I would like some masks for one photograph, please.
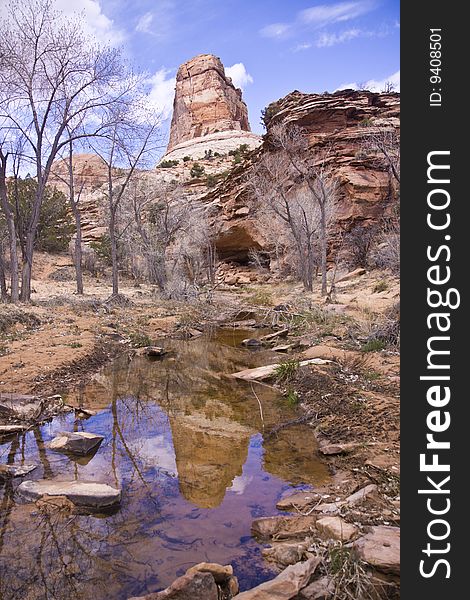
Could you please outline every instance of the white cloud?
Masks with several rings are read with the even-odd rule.
[[[140,17],[135,28],[135,31],[145,33],[151,33],[151,29],[150,28],[154,18],[154,16],[152,12],[148,12],[146,13]]]
[[[304,10],[299,13],[299,20],[316,28],[320,28],[332,23],[349,21],[371,11],[375,7],[375,3],[368,0],[358,0],[360,1],[343,2],[327,5],[319,5]]]
[[[400,69],[398,71],[385,78],[381,80],[377,80],[373,79],[367,81],[363,83],[353,82],[341,84],[335,91],[339,90],[348,89],[366,89],[375,92],[380,92],[384,90],[389,84],[393,86],[393,91],[400,92]]]
[[[316,46],[320,48],[325,47],[329,47],[349,41],[358,37],[362,37],[363,33],[360,29],[350,29],[337,34],[324,32],[319,36],[316,42]]]
[[[298,12],[292,23],[277,23],[269,24],[260,30],[261,36],[277,39],[284,39],[292,36],[301,31],[319,29],[331,24],[349,21],[354,19],[371,11],[376,7],[376,0],[355,0],[351,1],[340,2],[333,4],[320,4]]]
[[[83,14],[85,34],[86,33],[94,37],[100,42],[113,45],[119,45],[124,41],[125,37],[124,32],[118,29],[113,22],[103,11],[100,0],[75,0],[71,3],[70,0],[55,0],[54,7],[65,15],[69,17],[79,14]]]
[[[169,118],[172,112],[176,81],[176,77],[170,74],[174,72],[162,67],[151,77],[146,81],[150,87],[148,98],[150,104],[155,111],[160,114],[163,121]]]
[[[233,65],[225,68],[225,72],[227,76],[231,78],[235,86],[244,90],[247,85],[253,83],[253,77],[248,73],[244,64],[242,63],[237,63]]]
[[[291,30],[291,25],[283,23],[275,23],[266,26],[260,30],[260,34],[264,37],[281,39],[287,37]]]
[[[293,49],[294,52],[304,51],[310,49],[312,46],[312,44],[308,42],[304,43],[300,43],[296,45]]]

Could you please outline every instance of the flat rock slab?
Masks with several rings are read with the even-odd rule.
[[[248,381],[269,379],[280,365],[276,362],[275,364],[249,369],[234,373],[232,376],[236,378]],[[300,367],[312,364],[321,365],[328,364],[330,361],[317,358],[299,362]]]
[[[306,491],[308,492],[297,492],[286,497],[282,498],[277,502],[276,507],[279,510],[289,510],[296,509],[300,511],[304,511],[304,510],[318,502],[318,495],[315,493]]]
[[[305,552],[309,546],[309,542],[295,543],[283,542],[285,543],[274,544],[272,547],[263,549],[262,554],[265,559],[283,567],[284,567],[298,563],[302,558]]]
[[[0,394],[0,415],[6,418],[19,419],[17,420],[32,421],[38,419],[41,414],[43,407],[43,400],[38,397],[31,395],[9,394]]]
[[[274,579],[266,582],[250,590],[243,592],[235,597],[238,600],[289,600],[296,597],[302,588],[305,588],[322,559],[315,557],[303,562],[288,567]]]
[[[169,587],[162,591],[139,597],[128,598],[131,600],[218,600],[218,589],[214,579],[210,573],[197,571],[190,574],[185,574],[174,581]]]
[[[344,542],[348,542],[358,535],[358,528],[352,524],[348,523],[338,516],[326,516],[317,520],[316,525],[317,530],[326,538],[337,540]]]
[[[226,582],[233,574],[233,567],[230,565],[226,565],[224,566],[217,563],[212,563],[202,562],[190,568],[186,571],[186,574],[192,574],[196,572],[205,572],[209,573],[213,576],[216,583],[222,584]]]
[[[20,484],[18,491],[28,500],[34,501],[44,496],[64,496],[76,505],[92,508],[107,508],[117,505],[121,499],[121,491],[106,484],[93,482],[69,481],[45,480],[34,481],[28,480]]]
[[[0,464],[0,480],[5,479],[24,476],[28,474],[38,467],[35,465],[10,465]]]
[[[356,552],[361,559],[382,572],[396,575],[400,573],[400,529],[396,527],[384,526],[375,526],[370,528],[370,532],[365,535],[354,542],[353,547]]]
[[[68,452],[82,456],[87,455],[99,446],[103,440],[104,436],[88,432],[62,432],[50,442],[49,447],[53,450],[64,452]]]
[[[27,430],[29,428],[25,425],[21,425],[15,424],[13,425],[0,425],[0,436],[6,436],[21,433]]]
[[[327,600],[333,597],[335,592],[335,586],[333,581],[326,575],[315,580],[301,591],[298,596],[299,600]]]
[[[282,539],[303,538],[311,534],[315,528],[316,516],[291,515],[293,516],[284,516],[264,517],[254,520],[251,527],[252,534],[258,538],[263,539],[270,539],[275,538],[279,540]]]
[[[370,497],[377,493],[377,485],[373,484],[368,485],[347,497],[344,503],[350,506],[353,506]]]

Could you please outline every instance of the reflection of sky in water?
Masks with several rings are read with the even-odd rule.
[[[325,469],[314,459],[312,433],[304,427],[305,444],[299,444],[297,430],[295,443],[286,438],[265,444],[260,433],[259,408],[247,386],[221,378],[217,374],[264,363],[266,357],[202,340],[178,347],[178,369],[163,362],[139,361],[114,365],[101,373],[100,378],[84,390],[83,398],[98,398],[101,407],[107,399],[107,408],[87,420],[75,420],[73,413],[60,417],[11,443],[0,444],[0,460],[5,464],[14,453],[14,461],[37,464],[37,468],[30,477],[105,482],[123,489],[122,505],[116,514],[103,518],[86,515],[46,522],[34,506],[15,501],[14,490],[20,481],[13,482],[0,499],[0,525],[7,523],[0,538],[0,569],[10,574],[10,589],[4,577],[0,583],[0,597],[4,600],[16,598],[12,590],[20,586],[23,596],[36,600],[45,597],[39,581],[39,561],[52,586],[48,597],[59,600],[72,598],[77,588],[80,598],[92,597],[96,600],[112,597],[118,600],[164,587],[193,564],[202,560],[234,565],[243,590],[271,576],[260,556],[260,547],[250,536],[251,521],[258,516],[274,514],[276,501],[292,484],[320,482],[326,477]],[[62,430],[83,430],[103,434],[106,438],[92,459],[76,460],[48,449],[47,443]],[[258,391],[263,405],[266,428],[291,419],[294,415],[268,387]],[[78,571],[72,579],[58,568],[59,557],[71,555]],[[48,545],[51,523],[55,523],[57,546]],[[308,464],[313,466],[307,482],[299,478]],[[136,400],[132,396],[135,389],[140,390]],[[282,454],[289,450],[289,460]]]

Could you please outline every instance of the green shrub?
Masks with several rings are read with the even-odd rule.
[[[178,165],[180,161],[176,160],[163,160],[156,166],[159,168],[170,168]]]
[[[194,163],[190,171],[190,174],[192,178],[198,178],[202,177],[205,173],[205,169],[204,166],[203,166],[198,163]]]
[[[373,291],[375,293],[377,293],[385,291],[388,289],[388,285],[386,281],[385,280],[381,280],[374,286]]]
[[[183,158],[183,162],[185,162],[185,163],[190,161],[192,160],[190,156],[184,156]]]
[[[99,260],[100,260],[107,265],[111,265],[111,241],[108,234],[103,234],[98,241],[91,242],[90,246],[94,251]]]
[[[372,339],[368,341],[362,346],[361,350],[366,353],[370,352],[374,352],[382,350],[386,348],[386,344],[383,340],[377,339]]]
[[[71,216],[66,196],[56,188],[46,187],[40,213],[35,242],[35,248],[47,252],[61,252],[67,249],[75,228]],[[37,182],[29,176],[24,179],[9,179],[7,190],[10,204],[15,207],[15,220],[20,242],[23,247],[26,241],[26,225],[30,219],[37,189]]]
[[[274,371],[275,378],[278,383],[285,383],[291,381],[295,376],[300,366],[300,362],[295,359],[288,359],[278,364]]]
[[[218,177],[212,174],[208,174],[206,180],[206,185],[208,188],[212,188],[216,186],[218,181]]]

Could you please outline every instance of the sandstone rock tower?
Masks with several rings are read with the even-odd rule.
[[[251,133],[249,124],[247,107],[242,98],[242,92],[234,86],[233,82],[226,74],[221,60],[213,55],[207,54],[197,56],[180,66],[177,75],[173,115],[171,125],[170,138],[166,154],[166,158],[180,158],[191,150],[190,154],[195,158],[204,155],[204,150],[209,148],[220,151],[233,149],[238,145],[246,143],[251,147],[259,145],[259,137]]]

